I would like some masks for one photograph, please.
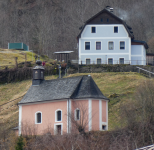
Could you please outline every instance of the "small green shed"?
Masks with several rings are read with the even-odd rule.
[[[29,50],[29,46],[25,45],[27,44],[21,43],[8,43],[8,49],[24,50],[27,51]]]

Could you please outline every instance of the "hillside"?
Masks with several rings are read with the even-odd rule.
[[[132,99],[135,89],[139,86],[141,82],[148,79],[136,73],[128,72],[130,73],[91,73],[91,75],[94,80],[102,92],[106,97],[110,98],[109,107],[109,130],[111,130],[115,128],[118,124],[118,115],[119,107],[122,102],[126,103]],[[10,129],[18,125],[18,108],[17,103],[21,100],[23,95],[24,95],[31,85],[31,80],[28,80],[20,82],[5,84],[4,85],[0,85],[0,105],[4,106],[1,106],[0,117],[0,123],[5,124],[5,128]],[[58,76],[50,76],[46,77],[46,80],[50,79],[54,79]],[[70,75],[67,77],[83,75],[88,75],[86,74],[72,74],[74,75]]]
[[[147,0],[145,3],[145,0],[127,0],[123,1],[115,0],[96,0],[89,0],[85,1],[83,0],[79,1],[47,0],[21,0],[23,1],[15,0],[6,0],[1,2],[0,9],[1,16],[0,21],[1,21],[0,28],[1,32],[0,35],[0,47],[7,48],[9,42],[23,42],[36,52],[40,51],[41,54],[48,55],[54,59],[53,52],[58,51],[63,51],[70,50],[74,51],[70,58],[77,59],[78,53],[76,46],[77,43],[76,38],[80,31],[79,28],[84,25],[84,22],[103,9],[107,6],[110,6],[114,8],[114,14],[123,19],[128,25],[132,27],[136,39],[141,40],[148,42],[150,48],[149,48],[148,52],[154,52],[154,44],[153,46],[154,37],[153,26],[154,22],[152,18],[153,16],[154,10],[152,6],[154,1]]]
[[[15,57],[19,58],[17,60],[17,62],[18,64],[26,62],[25,61],[25,53],[26,55],[26,61],[33,63],[31,64],[35,63],[35,55],[36,55],[38,54],[29,51],[13,50],[4,49],[0,49],[0,69],[2,69],[6,66],[10,67],[8,68],[13,68],[15,65]],[[41,56],[40,58],[43,62],[43,60],[46,61],[53,61],[46,56],[42,55]]]

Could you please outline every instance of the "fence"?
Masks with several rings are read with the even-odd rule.
[[[85,61],[77,60],[72,60],[71,62],[75,64],[79,64],[78,63],[81,65],[88,65],[92,64],[90,65],[95,64],[123,64],[138,65],[150,65],[154,66],[154,61],[142,60],[125,60],[123,59],[119,60],[115,60],[111,59],[105,60],[98,59],[94,61],[93,61],[90,59],[86,59]]]

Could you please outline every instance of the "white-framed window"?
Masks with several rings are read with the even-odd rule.
[[[90,58],[86,59],[86,65],[90,65],[92,63],[90,61],[92,60],[88,59]]]
[[[59,109],[55,111],[55,122],[61,122],[62,120],[62,110]]]
[[[113,64],[113,58],[108,58],[108,64]]]
[[[75,109],[75,117],[74,115],[75,119],[76,120],[80,120],[80,111],[77,107],[77,109]]]
[[[111,40],[108,44],[108,48],[109,50],[113,50],[114,48],[114,42],[112,41]]]
[[[96,50],[101,50],[101,42],[96,42]]]
[[[96,33],[96,27],[91,27],[91,33]]]
[[[85,50],[90,50],[90,42],[85,42]]]
[[[101,64],[101,58],[97,58],[97,64]]]
[[[114,33],[118,33],[118,26],[114,26]]]
[[[35,113],[35,124],[41,124],[42,122],[42,112],[39,111]]]
[[[124,64],[124,58],[119,58],[119,64]]]
[[[124,41],[120,41],[120,49],[123,50],[125,49],[125,42]]]
[[[63,123],[58,123],[54,124],[54,134],[57,135],[63,135]]]
[[[107,130],[107,126],[106,125],[102,125],[102,129],[103,131]]]

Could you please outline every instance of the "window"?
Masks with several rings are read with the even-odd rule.
[[[111,58],[108,59],[108,64],[113,64],[113,59]]]
[[[109,19],[107,17],[107,22],[109,22]]]
[[[43,71],[41,71],[41,79],[43,79]]]
[[[102,130],[106,130],[106,125],[102,125]]]
[[[37,124],[41,124],[42,122],[42,113],[41,112],[37,112],[35,115],[35,123]]]
[[[124,58],[120,58],[119,60],[120,64],[124,64]]]
[[[56,110],[55,113],[55,122],[59,122],[62,121],[62,111],[60,110]]]
[[[35,79],[38,79],[38,71],[35,71]]]
[[[101,64],[101,58],[98,58],[97,60],[97,64]]]
[[[101,50],[101,42],[96,42],[96,50]]]
[[[81,110],[77,109],[75,111],[75,120],[80,120],[80,111]]]
[[[110,50],[113,50],[114,48],[114,42],[109,42],[109,43],[108,47],[109,45],[108,49]]]
[[[101,18],[101,22],[103,22],[103,18]]]
[[[114,33],[118,33],[118,27],[114,27]]]
[[[85,42],[85,50],[90,50],[90,42]]]
[[[125,49],[125,43],[126,42],[122,41],[120,43],[120,49]]]
[[[86,59],[86,65],[89,65],[90,63],[90,59]]]
[[[57,111],[57,121],[61,121],[61,111]]]
[[[96,33],[96,27],[92,27],[91,30],[92,33]]]

